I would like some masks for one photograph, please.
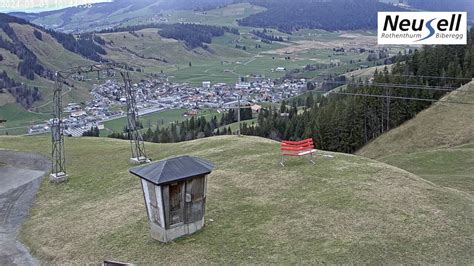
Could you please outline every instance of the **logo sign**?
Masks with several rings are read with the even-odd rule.
[[[435,44],[452,44],[467,45],[467,12],[378,12],[378,45],[389,44],[418,45]]]

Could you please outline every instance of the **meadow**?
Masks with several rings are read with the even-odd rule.
[[[96,138],[66,138],[67,167],[70,178],[66,184],[54,185],[45,180],[41,186],[36,200],[26,221],[20,231],[20,239],[43,264],[93,264],[107,259],[143,264],[153,264],[159,261],[172,261],[178,264],[248,264],[277,263],[281,264],[352,263],[380,264],[384,262],[429,264],[434,263],[469,263],[472,259],[471,249],[472,221],[472,201],[463,195],[428,182],[415,175],[391,166],[361,157],[343,154],[331,154],[336,157],[331,160],[318,157],[314,166],[301,158],[290,159],[286,167],[279,166],[279,143],[269,140],[252,137],[223,136],[175,144],[146,144],[149,156],[154,160],[185,154],[197,156],[215,162],[216,168],[209,177],[206,204],[205,229],[191,236],[181,238],[169,244],[158,243],[151,238],[139,180],[128,173],[130,145],[127,141]],[[0,147],[49,154],[51,140],[46,136],[31,137],[0,137]]]

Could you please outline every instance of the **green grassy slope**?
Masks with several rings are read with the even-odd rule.
[[[73,8],[65,9],[44,13],[40,13],[40,16],[32,21],[33,23],[47,26],[65,32],[88,31],[92,29],[112,27],[132,21],[143,23],[156,16],[158,12],[155,9],[155,4],[150,1],[147,3],[140,3],[140,1],[132,1],[128,4],[122,4],[123,2],[107,7],[102,6],[101,4],[95,5],[91,8]]]
[[[136,1],[137,7],[133,7],[125,5],[121,5],[121,7],[113,7],[99,11],[97,7],[72,10],[59,10],[52,12],[40,14],[40,17],[34,19],[32,23],[43,25],[57,30],[69,32],[86,31],[101,29],[118,26],[123,26],[166,21],[170,23],[179,23],[184,22],[201,23],[219,25],[236,25],[236,20],[265,10],[264,8],[244,3],[234,4],[212,10],[204,11],[182,10],[163,10],[157,7],[159,3],[151,1],[147,4]]]
[[[407,170],[438,184],[470,193],[474,193],[474,151],[473,147],[474,139],[474,104],[467,104],[436,103],[428,109],[420,113],[413,119],[381,136],[360,150],[357,154],[383,161]],[[444,100],[474,103],[474,83],[472,82],[445,97]]]
[[[163,16],[167,18],[170,23],[198,23],[216,25],[237,26],[237,20],[266,10],[265,8],[257,6],[252,5],[248,3],[239,3],[237,4],[233,4],[220,8],[205,11],[175,10],[164,11]]]
[[[67,50],[51,36],[43,31],[42,33],[43,39],[39,40],[34,36],[33,32],[35,28],[30,25],[22,24],[10,23],[10,25],[13,29],[21,42],[31,51],[37,56],[39,61],[46,67],[50,69],[66,69],[75,65],[87,65],[94,64],[95,62],[84,58],[79,55]]]
[[[36,123],[40,123],[51,118],[51,114],[44,114],[28,112],[18,105],[14,103],[9,103],[0,107],[0,118],[8,121],[0,126],[0,135],[4,135],[8,134],[11,135],[20,134],[24,134],[28,131],[28,126]]]
[[[7,90],[0,94],[0,116],[8,121],[0,131],[0,135],[7,133],[12,134],[25,134],[28,126],[35,122],[40,122],[49,118],[51,113],[54,82],[36,75],[34,80],[29,80],[19,74],[18,69],[18,65],[21,60],[18,56],[0,48],[0,53],[4,59],[0,65],[0,71],[6,71],[8,76],[17,82],[26,84],[31,87],[38,87],[42,96],[41,100],[34,103],[31,109],[34,113],[30,113],[18,104],[16,104],[14,99]],[[67,50],[50,35],[47,33],[38,29],[42,35],[42,40],[37,39],[33,33],[35,29],[33,26],[25,24],[10,23],[10,25],[21,42],[32,52],[37,56],[39,63],[51,71],[64,70],[73,66],[86,65],[94,64],[94,62]],[[68,81],[73,84],[74,88],[64,88],[65,92],[63,98],[64,103],[73,102],[82,102],[90,97],[89,92],[90,83],[74,81]],[[2,36],[6,35],[1,29]]]
[[[42,33],[43,41],[39,40],[34,36],[33,32],[35,28],[29,25],[24,24],[10,23],[10,25],[13,29],[21,42],[31,51],[36,55],[40,64],[53,71],[62,70],[75,66],[84,65],[89,65],[94,63],[93,61],[86,59],[79,55],[71,52],[67,50],[50,35],[48,33],[38,30]],[[0,53],[7,59],[0,66],[1,71],[5,70],[9,76],[18,82],[22,82],[31,86],[39,87],[44,99],[35,105],[41,105],[48,101],[52,98],[52,90],[54,82],[35,75],[35,80],[29,80],[19,75],[17,66],[20,60],[17,56],[5,50],[0,49]],[[77,88],[67,95],[66,101],[80,101],[88,98],[87,84],[80,82],[73,82],[74,86]]]
[[[284,168],[277,165],[279,158],[279,146],[277,142],[259,138],[225,136],[175,144],[147,144],[147,151],[154,160],[182,154],[191,154],[213,161],[217,167],[209,177],[206,213],[206,227],[200,232],[168,244],[153,241],[150,236],[139,180],[128,173],[129,142],[125,141],[92,138],[66,139],[66,149],[70,182],[55,186],[44,180],[28,219],[20,231],[21,239],[39,259],[48,264],[95,263],[108,259],[145,264],[167,263],[180,264],[245,264],[278,263],[286,264],[343,263],[379,264],[383,262],[419,264],[434,263],[472,263],[471,237],[474,232],[472,220],[472,199],[463,194],[439,187],[405,171],[368,159],[351,155],[335,154],[334,160],[318,159],[315,166],[302,159],[292,159]],[[33,151],[48,154],[50,148],[49,137],[0,137],[0,147],[4,148]]]

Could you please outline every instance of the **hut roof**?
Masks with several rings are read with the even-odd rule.
[[[130,173],[155,184],[160,185],[174,182],[194,177],[208,174],[213,170],[214,166],[213,164],[205,160],[199,158],[188,156],[182,156],[180,157],[173,158],[155,162],[142,166],[130,169]]]

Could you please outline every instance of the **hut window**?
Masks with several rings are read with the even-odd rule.
[[[205,177],[197,177],[186,181],[186,193],[190,195],[190,200],[186,202],[186,223],[191,223],[196,221],[201,220],[204,214],[204,206],[205,198],[204,191]]]
[[[183,184],[184,183],[181,182],[170,185],[169,189],[170,209],[170,220],[171,225],[176,224],[183,222],[183,195],[182,188]]]
[[[156,193],[156,189],[155,185],[149,182],[147,184],[149,194],[151,211],[152,218],[151,216],[152,221],[159,225],[161,225],[160,221],[159,210]]]

